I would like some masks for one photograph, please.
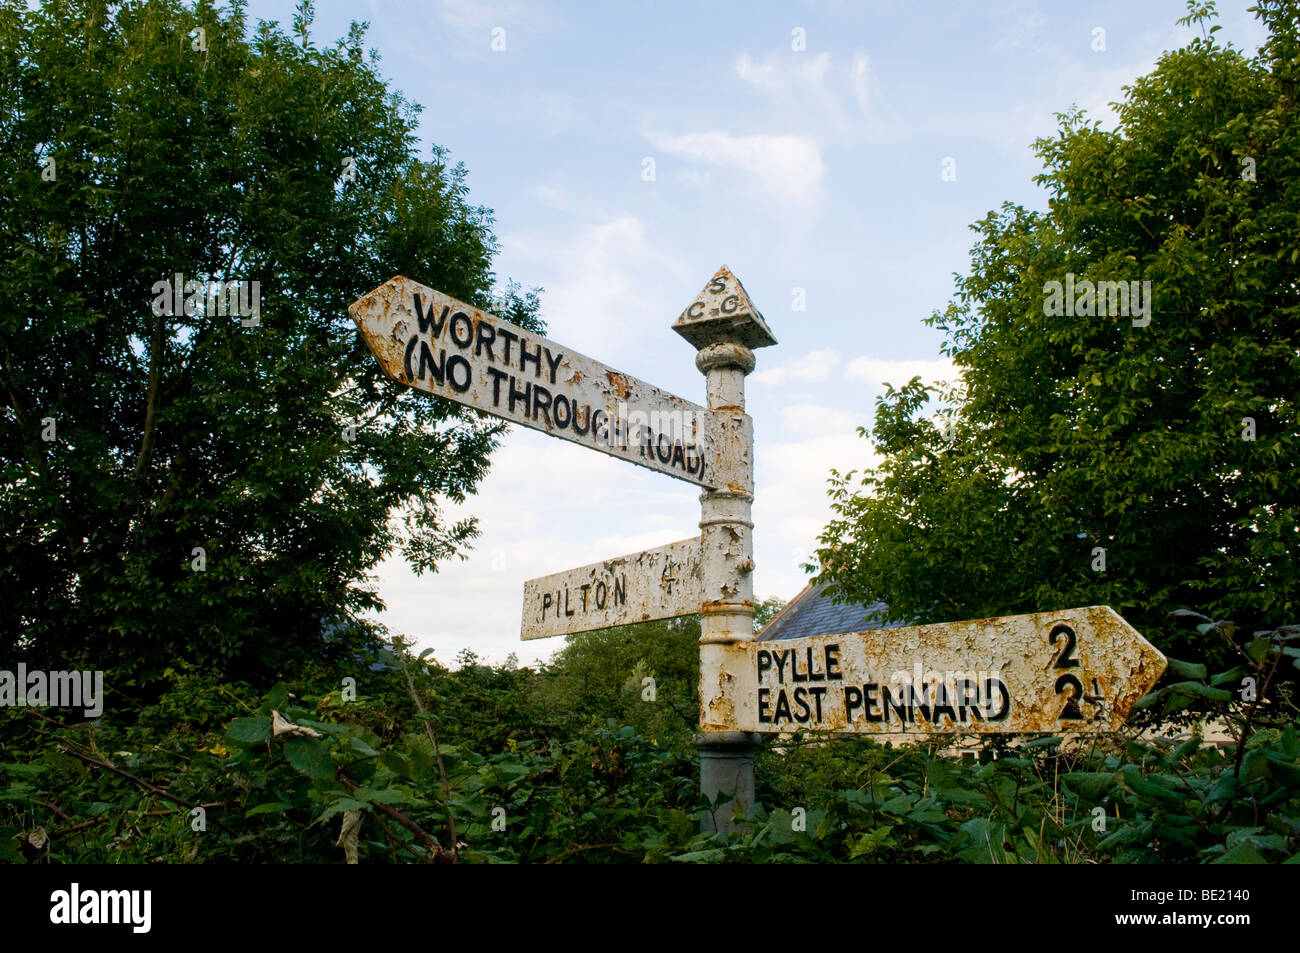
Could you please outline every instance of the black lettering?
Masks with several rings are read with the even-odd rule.
[[[544,413],[548,429],[552,427],[550,410],[552,395],[543,385],[538,384],[533,387],[533,399],[531,416],[533,420],[537,420],[539,411]]]
[[[720,306],[720,310],[722,314],[733,314],[737,309],[739,300],[736,295],[728,295],[722,302]]]
[[[520,339],[514,332],[504,328],[497,328],[496,335],[505,341],[502,362],[508,365],[511,361],[511,343]]]
[[[1000,678],[992,677],[986,679],[985,684],[984,702],[985,710],[985,719],[989,721],[1005,721],[1009,716],[1011,705],[1011,698],[1007,688]],[[994,693],[995,684],[1001,700],[1001,708],[995,713],[989,711],[989,704]]]
[[[477,324],[477,339],[475,353],[475,357],[481,356],[483,350],[486,345],[489,360],[496,361],[493,349],[493,344],[496,334],[495,330],[483,319]]]
[[[794,719],[801,724],[807,723],[811,717],[811,711],[806,699],[807,689],[801,687],[794,689],[794,699],[800,710],[794,714]]]
[[[784,669],[784,665],[786,661],[787,653],[785,649],[776,654],[774,659],[777,665],[778,671],[778,682],[785,682]],[[790,651],[791,656],[794,653]]]
[[[552,595],[548,592],[543,595],[543,602],[542,615],[544,619],[547,610],[552,606]]]
[[[806,648],[806,656],[807,668],[809,675],[808,680],[814,682],[822,682],[826,680],[824,672],[818,671],[815,666],[813,660],[813,651],[811,646]]]
[[[604,610],[607,599],[607,587],[605,581],[599,581],[596,585],[595,595],[597,610]]]
[[[640,452],[641,456],[646,457],[653,461],[654,457],[654,436],[653,432],[650,428],[639,425],[637,429],[637,441],[640,447]]]
[[[459,311],[451,316],[450,331],[451,338],[458,348],[464,349],[472,345],[474,337],[474,330],[472,322],[468,315]],[[463,328],[464,338],[463,342],[457,332],[458,328]]]
[[[487,374],[493,379],[493,407],[499,406],[500,402],[500,394],[502,381],[506,380],[510,375],[494,367],[489,366],[485,368]]]
[[[521,338],[519,339],[520,359],[520,365],[521,373],[525,371],[527,364],[530,360],[534,362],[536,367],[535,376],[541,377],[541,357],[542,345],[537,345],[535,354],[530,355],[527,350],[527,342]]]
[[[667,434],[660,433],[656,443],[656,453],[661,463],[667,464],[671,461],[672,455],[672,445]]]
[[[923,688],[919,696],[919,703],[915,686],[908,686],[908,707],[910,721],[916,721],[915,712],[919,709],[921,718],[927,721],[931,720],[930,699],[927,689]]]
[[[457,392],[462,393],[470,388],[472,377],[472,369],[468,361],[460,355],[454,355],[446,361],[446,374],[451,387]],[[463,369],[464,383],[459,383],[455,372],[458,367]]]
[[[587,415],[586,422],[580,426],[579,421],[578,406],[575,401],[573,405],[572,412],[573,419],[572,426],[574,433],[580,436],[585,436],[591,428],[593,412],[591,407],[587,404]]]
[[[841,672],[838,671],[840,646],[836,645],[828,645],[824,647],[825,670],[825,676],[827,680],[842,680],[843,676]]]
[[[621,574],[614,579],[614,596],[616,605],[626,604],[627,599],[626,590],[626,574]]]
[[[582,594],[582,605],[584,613],[588,610],[588,591],[592,588],[591,584],[584,584],[581,586]]]
[[[437,383],[441,385],[445,383],[444,373],[446,360],[446,349],[439,350],[439,361],[436,365],[433,360],[432,350],[427,342],[421,342],[419,369],[419,379],[425,379],[427,370],[431,378],[435,379]]]
[[[515,385],[516,379],[512,375],[509,384],[509,397],[508,412],[513,414],[516,402],[522,402],[524,416],[528,414],[531,402],[532,383],[526,383],[523,391],[517,390]]]
[[[413,295],[417,316],[418,326],[421,333],[427,333],[431,332],[430,337],[435,340],[440,336],[447,319],[447,315],[450,309],[448,305],[443,307],[440,317],[434,319],[434,310],[431,306],[427,314],[423,311],[420,294]]]
[[[779,722],[783,719],[787,721],[793,720],[788,699],[784,689],[780,689],[778,692],[774,715],[774,721]]]
[[[771,723],[772,718],[768,711],[768,697],[770,694],[770,688],[758,688],[758,719],[760,723]]]
[[[684,457],[683,447],[680,441],[675,441],[673,445],[673,449],[671,461],[671,465],[680,469],[685,469],[686,465]]]
[[[695,301],[687,310],[687,317],[691,319],[696,319],[702,317],[704,314],[704,303],[701,301]]]
[[[719,294],[726,291],[726,283],[724,278],[715,276],[711,281],[709,288],[710,293]]]
[[[883,720],[882,715],[874,713],[874,709],[878,703],[875,694],[879,686],[875,683],[869,683],[864,685],[863,692],[864,712],[867,722],[877,723]]]
[[[852,724],[854,710],[862,706],[863,696],[861,689],[854,686],[848,686],[844,688],[844,701],[846,716],[846,722]]]
[[[940,681],[936,686],[935,698],[931,720],[937,724],[941,716],[945,715],[955,724],[958,719],[949,697],[946,684]]]
[[[962,678],[955,681],[956,697],[959,719],[964,722],[968,720],[968,714],[972,720],[980,720],[978,704],[978,688],[976,682],[969,678]]]
[[[802,675],[801,675],[795,650],[791,650],[792,681],[796,683],[806,682],[810,679],[806,669]],[[811,650],[809,648],[809,656]]]
[[[552,408],[556,427],[563,429],[568,427],[572,419],[572,408],[569,400],[566,395],[560,394],[555,396],[554,403]],[[561,411],[563,408],[563,419],[561,419]]]
[[[416,378],[413,370],[411,361],[416,345],[419,341],[419,335],[413,335],[409,340],[405,350],[405,358],[404,360],[406,381],[411,382]]]
[[[546,356],[550,378],[552,385],[556,384],[556,376],[558,367],[563,358],[563,353],[553,355],[549,348],[545,348]]]
[[[569,596],[570,590],[566,587],[564,591],[564,615],[571,617],[576,613],[569,607]]]
[[[910,721],[911,706],[904,706],[902,695],[897,699],[893,698],[888,685],[880,685],[882,700],[883,722],[888,723],[891,708],[897,716],[899,721],[906,722]]]
[[[825,685],[807,689],[815,697],[815,719],[818,724],[822,721],[822,700],[828,689]]]
[[[1056,658],[1053,667],[1060,669],[1075,667],[1079,666],[1079,660],[1073,656],[1077,641],[1077,635],[1070,626],[1061,623],[1053,627],[1049,634],[1049,642],[1054,648],[1059,634],[1066,637],[1065,645]]]
[[[1083,697],[1084,689],[1082,684],[1077,677],[1072,674],[1064,674],[1059,677],[1054,685],[1056,694],[1062,694],[1066,688],[1073,688],[1073,694],[1069,695],[1061,712],[1058,716],[1058,720],[1083,720],[1085,716],[1079,705],[1079,701]]]
[[[764,673],[772,668],[772,658],[770,652],[764,649],[757,651],[757,675],[760,682]]]

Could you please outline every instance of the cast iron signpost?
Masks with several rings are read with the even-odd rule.
[[[348,309],[385,373],[396,381],[704,487],[715,486],[714,468],[721,464],[709,451],[704,408],[615,370],[573,350],[399,275],[357,301]]]
[[[744,403],[744,377],[755,368],[754,349],[777,343],[739,282],[724,265],[679,317],[673,328],[697,349],[696,366],[706,377],[707,409],[661,390],[538,335],[399,275],[356,302],[348,309],[385,372],[394,380],[701,486],[700,536],[525,582],[521,639],[539,638],[693,614],[700,615],[701,791],[716,807],[705,823],[725,829],[753,804],[752,758],[762,734],[810,730],[901,736],[931,732],[1067,733],[1113,731],[1165,670],[1166,659],[1111,609],[1101,606],[1048,613],[776,641],[754,642],[752,572],[753,428]]]
[[[699,613],[702,602],[702,582],[700,574],[700,537],[695,537],[645,551],[611,559],[525,582],[521,638],[529,640]]]
[[[1166,658],[1108,606],[932,625],[750,643],[743,652],[744,675],[735,694],[734,726],[755,732],[786,732],[802,729],[892,735],[953,731],[964,733],[1070,733],[1118,730],[1135,702],[1151,689],[1166,666]]]

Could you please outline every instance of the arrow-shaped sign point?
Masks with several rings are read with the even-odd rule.
[[[715,488],[714,467],[727,461],[714,457],[712,412],[538,334],[398,275],[353,303],[348,309],[385,373],[393,380],[702,487]],[[742,452],[728,444],[718,450],[719,455]]]
[[[750,642],[733,650],[737,680],[734,723],[719,726],[740,731],[787,732],[803,729],[875,734],[980,733],[1092,733],[1118,730],[1137,701],[1152,689],[1167,665],[1167,659],[1109,606],[1095,606],[1054,612],[781,640]]]

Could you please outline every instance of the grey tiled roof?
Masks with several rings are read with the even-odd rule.
[[[760,640],[786,639],[897,627],[904,623],[888,621],[886,603],[878,602],[867,605],[855,604],[835,604],[824,594],[828,584],[809,586],[792,600],[778,615],[771,620],[758,636]]]

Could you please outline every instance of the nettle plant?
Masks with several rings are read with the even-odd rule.
[[[946,755],[956,738],[944,735],[891,748],[866,739],[782,739],[757,756],[758,809],[732,834],[699,834],[698,761],[689,743],[594,715],[556,705],[561,670],[486,666],[466,652],[455,671],[391,645],[350,675],[326,665],[265,693],[191,669],[169,670],[170,690],[157,703],[128,714],[109,704],[104,719],[74,723],[40,708],[0,709],[0,858],[20,862],[644,862],[1283,862],[1300,853],[1300,748],[1293,692],[1297,626],[1239,638],[1229,625],[1184,613],[1180,620],[1209,626],[1241,652],[1239,666],[1216,674],[1177,660],[1124,736],[1090,739],[994,737],[976,761]],[[1208,744],[1186,726],[1211,719],[1227,726],[1232,743]],[[605,693],[620,695],[626,672],[604,679]]]

